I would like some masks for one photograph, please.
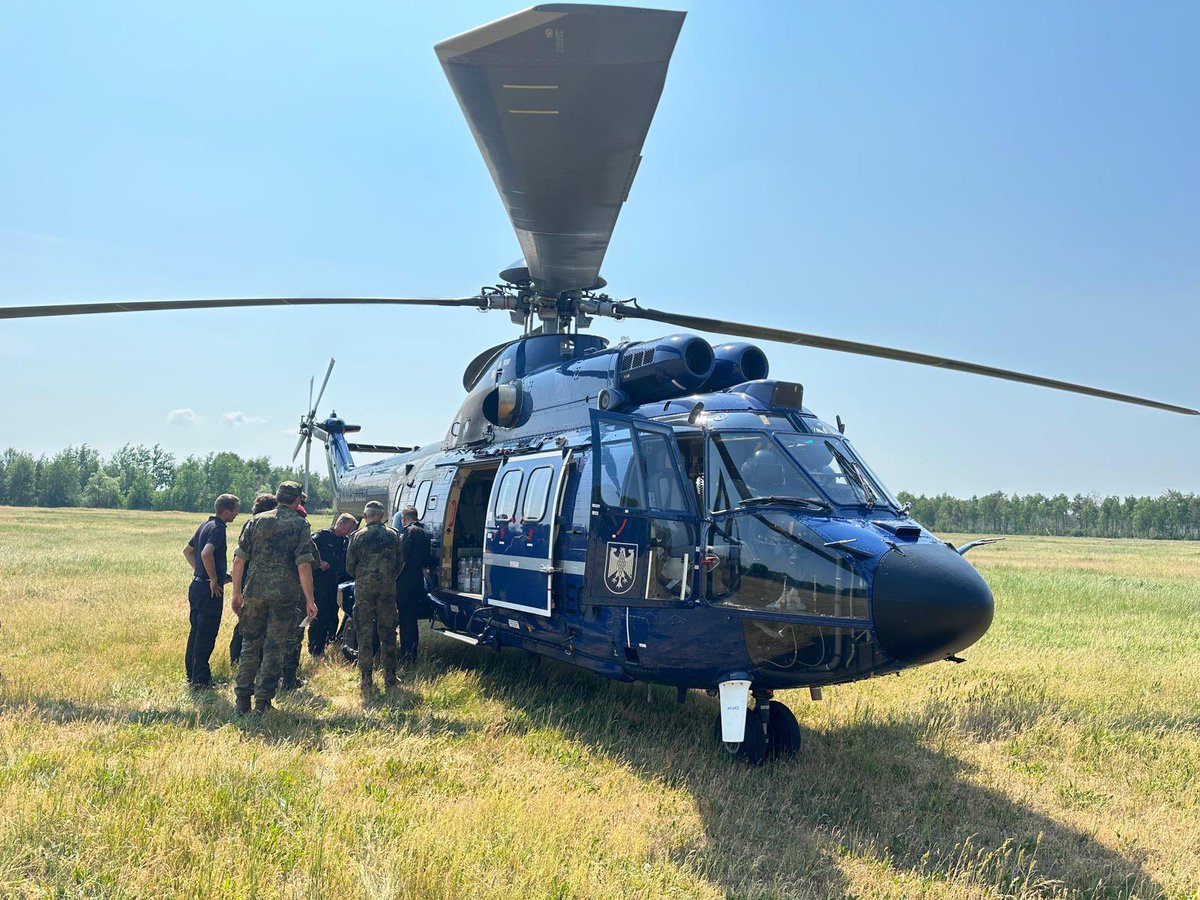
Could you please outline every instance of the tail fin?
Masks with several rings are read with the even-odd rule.
[[[353,433],[361,430],[361,426],[347,424],[334,413],[314,430],[324,442],[329,475],[336,495],[338,491],[341,476],[356,467],[345,437],[346,433]]]

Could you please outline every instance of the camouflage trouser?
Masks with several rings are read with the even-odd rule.
[[[275,695],[283,667],[287,643],[293,632],[298,632],[295,600],[290,598],[265,598],[245,596],[245,604],[239,617],[243,638],[243,644],[238,666],[235,691],[238,697],[256,696],[259,702],[270,701]]]
[[[305,631],[298,625],[306,617],[306,608],[302,599],[294,609],[293,622],[294,626],[289,633],[287,638],[281,675],[284,683],[295,682],[298,676],[302,643]]]
[[[378,594],[360,590],[356,590],[353,614],[358,640],[358,662],[361,673],[368,675],[372,672],[374,651],[373,642],[377,629],[379,641],[379,653],[385,674],[390,677],[395,675],[397,663],[397,610],[394,591],[387,591]]]

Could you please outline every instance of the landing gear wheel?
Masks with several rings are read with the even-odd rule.
[[[788,707],[777,701],[770,702],[766,741],[766,752],[768,757],[774,759],[784,759],[794,757],[801,748],[801,732],[796,718]]]
[[[725,742],[723,738],[721,716],[717,716],[714,727],[714,736],[726,753],[740,759],[751,766],[761,766],[767,757],[767,738],[762,726],[762,720],[757,710],[747,710],[745,730],[742,742]]]

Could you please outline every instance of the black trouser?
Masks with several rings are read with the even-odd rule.
[[[337,588],[335,584],[332,589],[319,589],[314,592],[317,609],[317,615],[308,628],[308,648],[311,656],[318,656],[323,653],[327,645],[333,641],[338,629]]]
[[[212,596],[208,578],[194,578],[189,587],[190,629],[185,652],[185,669],[188,682],[197,685],[206,685],[211,683],[210,659],[220,627],[223,609],[223,600]]]
[[[401,577],[397,582],[397,597],[399,636],[399,661],[401,665],[414,662],[417,655],[419,633],[417,621],[419,604],[425,593],[424,579],[422,574],[415,578]]]

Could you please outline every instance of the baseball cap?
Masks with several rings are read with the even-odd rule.
[[[277,499],[282,504],[290,504],[298,501],[304,492],[300,484],[294,481],[284,481],[279,486],[276,492]]]

